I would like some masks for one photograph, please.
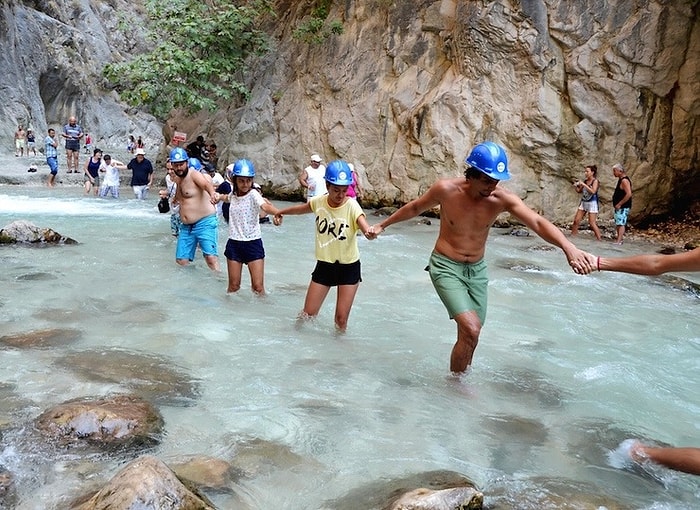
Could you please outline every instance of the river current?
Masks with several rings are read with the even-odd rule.
[[[221,275],[210,273],[201,257],[185,269],[174,263],[175,239],[170,235],[169,216],[156,211],[157,196],[137,202],[125,186],[119,200],[85,197],[79,187],[4,186],[0,188],[0,227],[20,218],[78,240],[80,244],[41,248],[0,246],[0,336],[53,327],[80,329],[81,337],[73,344],[40,349],[0,348],[0,423],[6,431],[0,444],[0,465],[15,475],[20,509],[58,509],[87,486],[110,479],[122,465],[108,457],[92,460],[100,469],[87,470],[85,460],[23,444],[21,430],[47,408],[69,399],[119,392],[119,385],[85,380],[55,361],[68,351],[115,349],[164,357],[200,382],[199,395],[188,406],[160,405],[166,432],[153,454],[165,459],[194,454],[223,456],[235,437],[254,437],[284,445],[315,467],[304,471],[273,470],[241,480],[231,492],[207,494],[219,508],[233,508],[236,500],[252,508],[314,509],[370,482],[441,468],[469,476],[486,494],[486,504],[525,509],[565,507],[546,504],[558,495],[565,501],[578,494],[594,494],[633,509],[692,509],[700,502],[700,478],[673,472],[626,467],[618,445],[629,438],[680,446],[700,446],[700,341],[699,296],[670,278],[604,273],[580,277],[571,272],[561,252],[535,236],[517,237],[493,228],[487,251],[490,277],[488,316],[470,373],[460,383],[448,376],[449,357],[456,333],[424,270],[437,234],[439,220],[409,221],[392,227],[375,241],[360,240],[363,278],[345,335],[337,335],[333,326],[335,291],[331,291],[317,320],[296,327],[313,264],[313,216],[288,216],[281,227],[263,224],[267,297],[253,297],[245,267],[241,292],[227,296],[224,251],[227,229],[220,225]],[[581,235],[576,244],[597,254],[618,255],[653,251],[652,245],[630,242],[620,247]],[[697,283],[697,273],[674,275]],[[380,220],[367,211],[370,224]]]

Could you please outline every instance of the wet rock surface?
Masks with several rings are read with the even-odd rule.
[[[35,244],[46,245],[69,244],[77,244],[76,240],[62,235],[49,228],[45,228],[39,227],[25,220],[19,220],[11,223],[0,229],[0,244]]]
[[[101,398],[83,398],[71,400],[58,405],[42,413],[35,421],[36,428],[44,437],[59,445],[75,446],[81,443],[99,447],[146,447],[157,443],[165,423],[157,409],[147,402],[132,395],[118,395]]]
[[[152,456],[143,456],[131,462],[121,470],[98,492],[82,501],[75,502],[70,509],[75,510],[132,510],[138,508],[166,508],[170,510],[215,510],[213,504],[204,496],[200,494],[194,489],[188,488],[164,462]]]

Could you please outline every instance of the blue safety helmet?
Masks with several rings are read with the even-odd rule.
[[[481,143],[474,147],[465,161],[467,164],[485,174],[489,177],[498,180],[506,180],[510,179],[507,158],[505,151],[500,145],[490,141]]]
[[[188,168],[200,172],[202,171],[202,164],[200,160],[196,158],[189,158],[188,161]]]
[[[169,159],[171,163],[177,163],[184,162],[188,160],[188,156],[186,150],[182,148],[178,147],[171,150]]]
[[[234,177],[248,177],[252,178],[255,177],[255,169],[253,164],[250,160],[246,159],[241,159],[236,161],[233,167],[232,173]]]
[[[330,184],[342,186],[350,186],[353,182],[352,171],[347,163],[342,160],[337,160],[330,162],[326,168],[324,179]]]

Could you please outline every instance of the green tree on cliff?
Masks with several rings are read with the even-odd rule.
[[[108,64],[103,73],[123,99],[130,105],[146,107],[157,117],[165,119],[173,108],[184,108],[192,112],[216,107],[217,101],[230,99],[234,96],[247,97],[248,91],[242,80],[246,59],[251,55],[264,53],[268,48],[267,35],[257,27],[262,14],[271,12],[272,0],[235,1],[231,0],[146,0],[147,20],[147,37],[152,46],[150,51],[136,55],[128,61]]]

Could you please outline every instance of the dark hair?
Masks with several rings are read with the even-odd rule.
[[[111,155],[107,154],[106,153],[103,157],[104,160],[107,161],[111,161]]]
[[[587,165],[586,168],[590,168],[595,178],[596,176],[597,178],[597,167],[594,163],[593,165]]]
[[[99,148],[95,148],[93,152],[93,156],[97,154],[98,153],[102,153],[103,151]]]
[[[483,172],[474,167],[467,165],[467,167],[465,170],[464,174],[467,180],[468,179],[480,179],[480,178],[483,173]]]

